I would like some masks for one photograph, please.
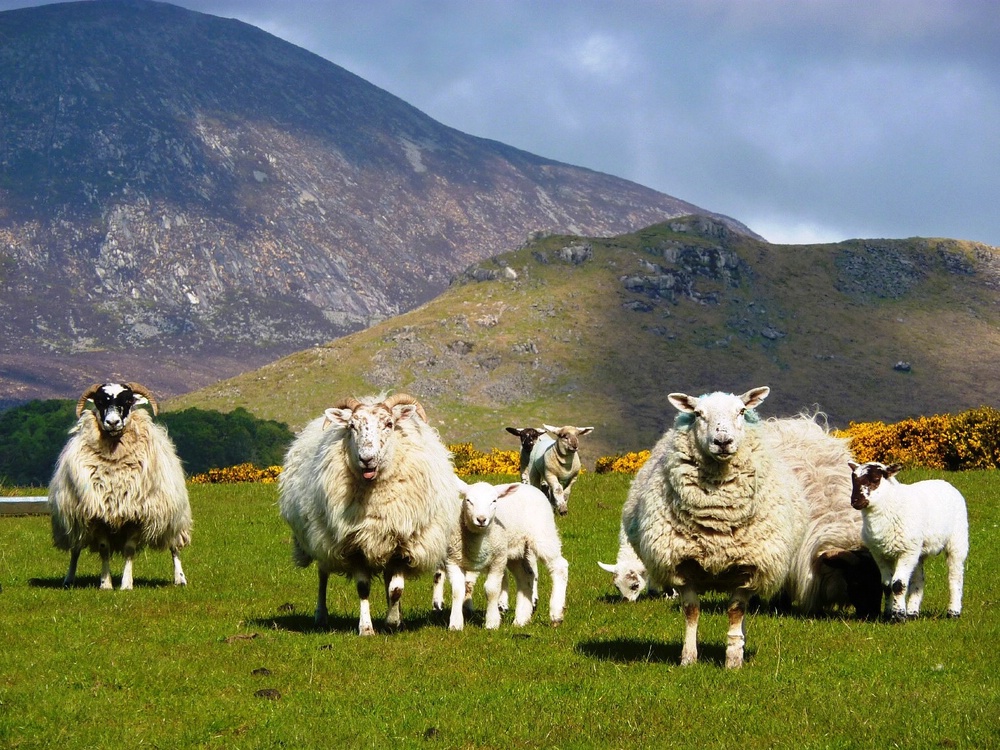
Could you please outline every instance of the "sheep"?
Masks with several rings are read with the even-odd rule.
[[[852,605],[857,615],[865,618],[876,615],[882,599],[878,570],[861,537],[861,519],[848,505],[851,489],[850,472],[846,465],[851,458],[847,440],[830,434],[823,415],[816,411],[788,418],[766,420],[761,427],[771,435],[783,463],[792,469],[801,483],[809,509],[809,517],[803,539],[794,558],[783,594],[789,603],[794,602],[802,613],[813,615],[830,606]]]
[[[559,514],[564,516],[568,511],[568,501],[572,486],[582,467],[578,453],[579,437],[592,433],[593,427],[575,427],[571,426],[555,427],[543,424],[546,433],[538,438],[531,452],[528,469],[528,478],[530,484],[544,491]]]
[[[885,465],[877,462],[858,464],[852,461],[849,465],[852,482],[851,507],[861,511],[863,539],[879,567],[885,598],[885,616],[896,621],[918,617],[924,590],[924,558],[944,552],[947,559],[949,590],[948,617],[959,617],[962,609],[964,565],[969,550],[967,509],[963,496],[954,486],[943,480],[925,480],[908,485],[902,484],[894,477],[902,468],[900,464]]]
[[[515,578],[517,588],[514,625],[520,627],[529,623],[533,612],[533,594],[537,580],[537,557],[543,561],[551,574],[550,621],[555,626],[563,622],[568,578],[568,563],[562,555],[561,544],[548,500],[538,488],[518,483],[496,486],[483,482],[468,484],[456,478],[462,500],[461,523],[454,533],[447,557],[447,570],[452,589],[452,605],[449,630],[462,630],[464,625],[463,608],[471,613],[471,597],[476,575],[486,572],[485,590],[487,595],[485,629],[497,629],[500,624],[500,601],[505,571],[509,569]]]
[[[341,573],[354,580],[360,601],[359,635],[374,635],[369,600],[372,576],[383,575],[388,609],[385,623],[394,630],[402,626],[401,601],[405,579],[433,571],[444,560],[452,534],[459,521],[460,506],[451,457],[438,434],[426,421],[422,407],[411,395],[399,394],[344,399],[309,423],[290,445],[279,482],[279,512],[293,532],[293,561],[303,568],[316,560],[319,580],[315,620],[318,627],[328,626],[327,585],[330,573]]]
[[[621,521],[619,528],[619,546],[616,563],[612,565],[598,561],[599,567],[613,575],[612,581],[625,600],[632,602],[636,601],[648,585],[650,596],[658,596],[662,593],[655,584],[649,582],[645,567],[628,540],[626,530],[631,522],[637,506],[637,495],[630,495],[623,506]],[[676,596],[676,592],[670,589],[666,592],[669,597]]]
[[[148,404],[154,416],[158,413],[158,403],[148,389],[138,383],[108,383],[91,385],[79,399],[75,410],[78,420],[58,458],[49,489],[48,498],[54,547],[70,552],[70,562],[63,587],[74,585],[80,552],[86,547],[101,554],[100,589],[113,589],[109,557],[120,552],[125,560],[119,589],[133,589],[133,558],[143,546],[158,550],[169,548],[172,555],[175,585],[187,585],[178,552],[191,542],[192,520],[183,468],[165,428],[153,422],[148,412],[134,407]],[[85,409],[87,402],[94,403],[94,411]]]
[[[532,449],[540,436],[544,434],[544,430],[540,430],[532,427],[517,428],[513,427],[505,427],[506,431],[519,438],[521,445],[519,457],[519,472],[522,483],[529,484],[528,468]]]
[[[808,511],[799,480],[780,460],[753,410],[770,394],[767,386],[753,389],[739,396],[718,391],[699,398],[673,392],[667,399],[680,412],[672,427],[657,443],[630,486],[627,502],[636,502],[636,510],[625,532],[654,583],[679,589],[686,624],[680,664],[687,665],[697,662],[697,632],[700,593],[711,589],[729,594],[726,668],[740,668],[744,662],[744,617],[751,595],[767,599],[778,592],[785,581],[805,527]]]

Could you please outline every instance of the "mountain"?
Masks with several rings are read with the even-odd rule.
[[[138,380],[165,394],[182,392],[409,310],[444,291],[452,275],[471,263],[520,246],[529,236],[556,232],[609,237],[684,214],[711,212],[621,179],[556,162],[451,129],[336,65],[246,24],[144,0],[95,0],[0,12],[0,366],[0,398],[73,396],[86,384],[109,376]],[[734,231],[753,234],[736,220],[715,216]]]
[[[169,401],[167,408],[194,406],[227,410],[240,404],[261,417],[283,420],[296,429],[344,396],[398,389],[417,396],[447,441],[514,449],[517,442],[502,428],[547,423],[596,427],[582,448],[587,459],[650,447],[676,414],[665,398],[671,392],[743,391],[765,384],[773,390],[759,411],[766,418],[822,409],[835,427],[854,421],[897,421],[906,417],[1000,404],[1000,383],[994,375],[1000,362],[1000,253],[987,245],[945,239],[855,240],[828,245],[784,246],[762,242],[705,217],[686,217],[613,238],[551,236],[468,268],[443,295],[416,309],[326,345],[310,348],[254,371]]]

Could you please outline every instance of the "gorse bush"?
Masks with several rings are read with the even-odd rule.
[[[508,450],[492,449],[488,454],[476,450],[471,443],[461,443],[447,446],[453,455],[456,473],[459,476],[482,475],[486,474],[519,475],[519,452]]]
[[[900,463],[907,467],[922,467],[947,470],[992,469],[1000,467],[1000,410],[984,406],[954,415],[936,415],[903,420],[892,425],[879,422],[851,423],[846,430],[835,432],[839,436],[849,438],[851,450],[859,462],[878,461],[884,463]]]
[[[214,468],[202,473],[190,477],[189,481],[194,484],[240,483],[244,482],[261,483],[275,483],[283,470],[282,466],[274,465],[263,468],[259,468],[250,462],[224,468]]]
[[[648,459],[650,455],[649,449],[636,452],[629,452],[621,455],[601,457],[597,459],[595,466],[595,470],[597,474],[614,473],[620,473],[633,474],[637,472]]]

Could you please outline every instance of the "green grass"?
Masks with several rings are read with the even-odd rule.
[[[277,513],[275,485],[192,486],[196,539],[183,556],[189,587],[172,587],[168,553],[145,553],[136,562],[136,590],[97,591],[97,556],[83,556],[75,589],[60,588],[68,557],[52,548],[45,517],[0,518],[0,747],[5,749],[129,747],[181,748],[440,747],[512,748],[739,747],[751,748],[996,747],[999,743],[998,661],[991,643],[1000,635],[998,472],[948,474],[969,500],[972,539],[962,619],[947,620],[944,560],[929,561],[924,617],[904,625],[756,612],[747,619],[747,665],[736,673],[722,669],[726,624],[722,599],[708,599],[700,627],[701,663],[684,669],[678,665],[683,624],[675,602],[660,600],[621,603],[595,561],[615,557],[618,514],[630,477],[584,475],[578,483],[568,516],[558,521],[571,571],[567,618],[559,629],[547,625],[548,576],[543,572],[540,611],[525,629],[482,630],[482,593],[477,591],[477,615],[462,633],[448,632],[445,619],[430,610],[430,578],[409,582],[404,599],[404,631],[362,639],[355,634],[358,606],[353,586],[338,578],[330,583],[331,629],[317,632],[311,624],[317,572],[292,567],[286,528]],[[372,602],[377,628],[386,608],[380,596]],[[908,482],[933,474],[908,473]]]

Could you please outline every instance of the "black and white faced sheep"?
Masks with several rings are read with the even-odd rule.
[[[636,502],[636,511],[626,533],[653,582],[665,588],[671,586],[679,590],[686,622],[680,663],[687,665],[697,662],[697,631],[700,593],[713,590],[729,595],[726,668],[742,667],[744,655],[744,616],[751,596],[767,599],[780,591],[801,541],[808,513],[801,486],[794,473],[782,463],[753,411],[766,397],[770,389],[761,386],[739,396],[719,392],[696,398],[676,392],[667,397],[680,412],[673,426],[656,445],[630,487],[628,501]]]
[[[173,445],[163,427],[153,422],[149,414],[138,406],[148,404],[156,415],[157,402],[146,388],[136,383],[108,383],[92,385],[80,398],[76,409],[78,420],[59,457],[49,489],[49,502],[54,546],[70,552],[70,565],[63,585],[73,585],[81,550],[88,548],[99,553],[102,561],[100,588],[113,588],[109,559],[113,553],[121,553],[125,559],[120,589],[133,588],[133,557],[144,546],[159,550],[169,548],[172,553],[175,585],[187,584],[177,551],[190,543],[192,522],[184,474]],[[93,411],[84,409],[89,401],[95,406]]]
[[[520,442],[519,465],[519,472],[522,483],[526,484],[530,483],[529,480],[528,469],[532,450],[539,437],[544,434],[545,430],[528,427],[521,428],[509,427],[505,427],[507,432],[518,437]]]
[[[376,574],[384,577],[388,610],[386,622],[393,629],[402,625],[400,602],[406,578],[433,571],[444,561],[451,537],[459,522],[460,504],[450,454],[435,431],[424,419],[422,406],[409,395],[399,394],[389,397],[349,398],[326,410],[324,415],[310,422],[290,445],[279,485],[279,510],[293,532],[293,560],[305,568],[315,559],[320,573],[315,622],[324,627],[328,619],[326,595],[330,573],[344,574],[355,581],[360,601],[359,634],[374,635],[369,601],[371,580]]]
[[[528,474],[529,483],[545,492],[557,512],[564,516],[568,511],[568,502],[572,486],[578,475],[582,465],[578,454],[579,438],[593,431],[594,427],[584,427],[543,425],[546,433],[538,438],[533,448],[529,459]]]

